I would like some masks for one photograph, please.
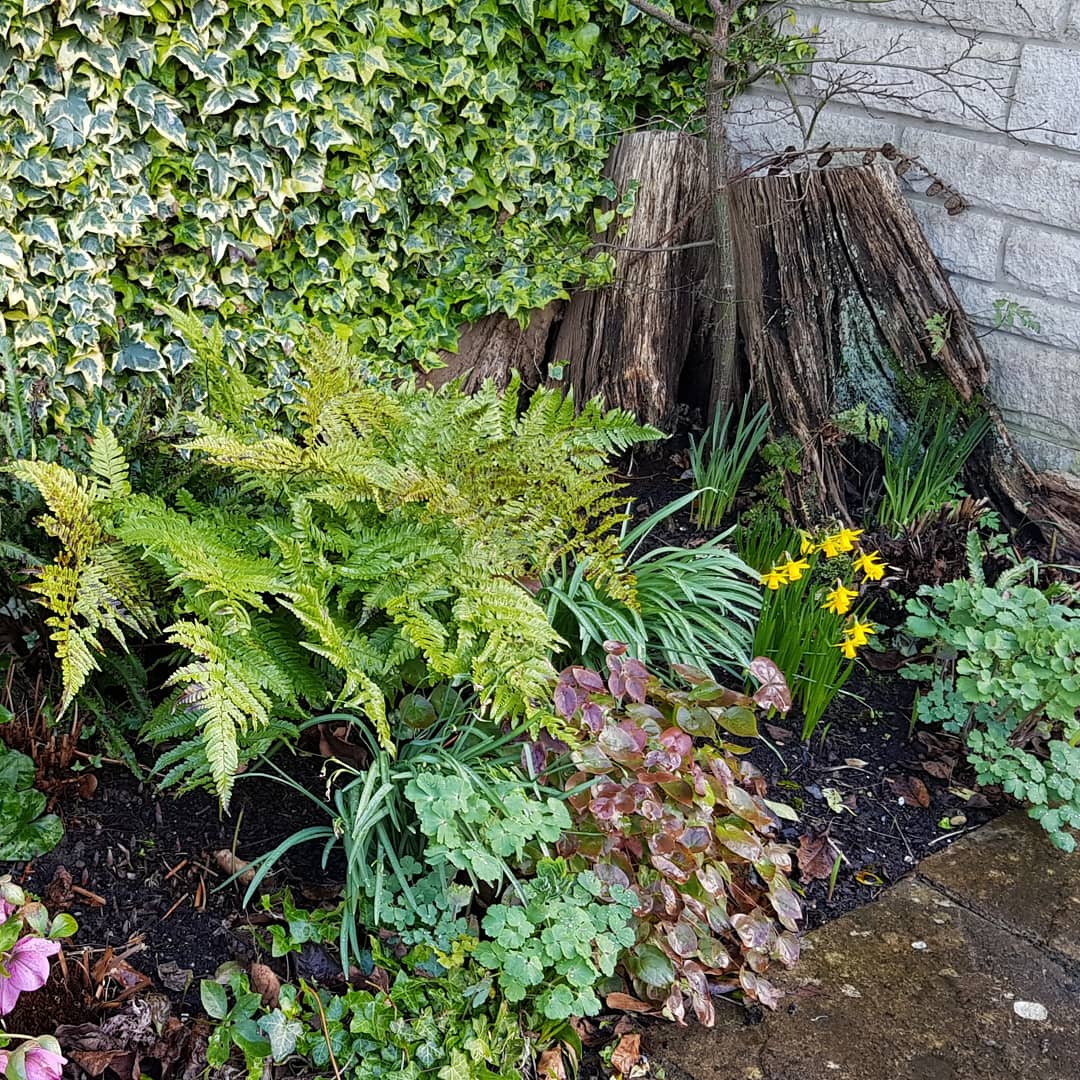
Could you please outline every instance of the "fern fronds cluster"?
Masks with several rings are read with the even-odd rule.
[[[38,489],[48,511],[38,518],[38,524],[61,545],[56,561],[40,568],[37,581],[29,587],[50,612],[48,623],[63,677],[63,695],[60,711],[64,711],[98,665],[97,656],[101,651],[100,631],[106,631],[121,647],[126,648],[125,629],[140,634],[154,624],[154,610],[147,593],[145,575],[130,552],[113,540],[109,526],[120,504],[130,495],[127,463],[115,436],[100,421],[95,431],[90,456],[91,476],[81,476],[57,462],[22,460],[7,466],[7,471],[17,479]]]
[[[157,605],[172,612],[164,634],[184,658],[167,682],[173,691],[144,733],[156,744],[182,740],[162,759],[169,780],[212,785],[227,804],[235,773],[268,736],[288,735],[296,718],[330,703],[366,714],[382,746],[392,751],[386,702],[417,682],[417,661],[431,681],[468,680],[495,714],[528,714],[547,695],[557,635],[529,587],[563,555],[581,556],[610,595],[634,603],[634,583],[619,554],[616,532],[623,505],[605,458],[656,433],[638,426],[628,415],[589,403],[576,415],[573,402],[554,390],[540,390],[522,411],[516,382],[503,394],[489,384],[471,398],[454,385],[440,390],[359,386],[334,342],[316,338],[306,367],[308,389],[284,428],[256,410],[259,394],[235,368],[229,373],[228,407],[215,421],[199,418],[199,434],[180,448],[216,467],[244,494],[228,503],[207,504],[184,492],[169,505],[155,496],[130,494],[123,456],[114,439],[96,438],[90,478],[59,467],[19,463],[17,475],[38,487],[51,512],[42,525],[61,541],[62,553],[36,587],[51,616],[69,701],[93,668],[103,629],[123,645],[125,628],[145,632],[153,625],[145,586],[156,578],[163,582]]]

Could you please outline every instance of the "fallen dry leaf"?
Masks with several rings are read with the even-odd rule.
[[[940,760],[924,761],[922,765],[923,770],[933,777],[944,780],[950,779],[956,764],[956,759],[951,757],[947,757]]]
[[[214,852],[214,859],[223,872],[230,876],[236,875],[236,880],[242,885],[249,885],[255,874],[255,868],[237,857],[233,852],[227,849],[222,849]]]
[[[263,1006],[273,1009],[278,1007],[280,997],[281,983],[279,978],[271,968],[264,964],[258,963],[252,963],[250,970],[250,982],[252,990],[260,994]]]
[[[889,784],[897,798],[906,806],[928,808],[930,804],[930,794],[925,784],[917,777],[889,778]]]
[[[616,1074],[626,1077],[630,1076],[641,1059],[641,1035],[636,1033],[622,1035],[612,1053],[611,1060],[612,1067]]]
[[[604,1000],[608,1008],[625,1012],[646,1013],[654,1011],[654,1006],[625,993],[615,992],[608,994]]]
[[[815,836],[804,833],[800,838],[797,860],[802,880],[807,882],[815,880],[827,880],[831,875],[835,859],[831,844],[825,835]]]
[[[565,1065],[561,1049],[556,1047],[542,1052],[537,1064],[537,1075],[552,1080],[567,1080]]]

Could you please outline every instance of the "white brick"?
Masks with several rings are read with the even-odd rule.
[[[800,16],[797,28],[808,31],[816,24],[821,32],[811,76],[795,79],[795,85],[805,93],[845,90],[833,99],[858,103],[900,114],[956,123],[968,128],[988,129],[1005,125],[1009,92],[1020,49],[1018,44],[1004,40],[969,38],[951,29],[848,16],[838,13]]]
[[[1056,428],[1045,434],[1036,418],[1004,411],[1003,416],[1012,437],[1014,447],[1036,471],[1049,470],[1080,473],[1080,446],[1064,446],[1054,440],[1060,437]]]
[[[1029,38],[1056,38],[1059,25],[1070,0],[890,0],[870,6],[841,0],[817,0],[813,5],[803,5],[804,10],[822,9],[867,12],[886,18],[905,19],[999,32]],[[1080,19],[1080,13],[1074,12],[1074,19]]]
[[[785,96],[744,95],[732,104],[727,117],[729,139],[739,152],[750,157],[782,152],[788,146],[802,147],[804,142],[801,128],[794,118],[791,103]],[[810,134],[810,145],[816,147],[828,143],[832,145],[877,146],[896,141],[899,135],[899,125],[897,121],[877,119],[868,115],[860,108],[832,104],[821,113]],[[805,106],[807,118],[811,109]]]
[[[1009,279],[1029,289],[1080,305],[1080,234],[1065,234],[1023,225],[1015,225],[1010,231],[1005,242],[1003,268]]]
[[[1080,354],[1048,348],[1007,333],[995,333],[984,339],[983,345],[990,364],[992,397],[1005,413],[1013,430],[1065,450],[1075,459],[1080,448]],[[1075,468],[1075,461],[1067,461],[1058,453],[1055,467]],[[1044,458],[1039,467],[1049,467]]]
[[[1009,129],[1023,139],[1057,146],[1080,152],[1080,49],[1067,49],[1027,44],[1021,53],[1021,64],[1015,91],[1015,99],[1009,118]]]
[[[1065,350],[1080,350],[1080,307],[1050,299],[1013,292],[1005,283],[990,284],[955,275],[950,282],[962,306],[969,316],[982,325],[990,327],[995,324],[994,303],[999,300],[1011,301],[1029,310],[1039,330],[1023,325],[1019,319],[1014,319],[1011,333]]]
[[[1080,40],[1080,0],[1074,0],[1066,26],[1064,38],[1071,41],[1076,40]]]
[[[1001,220],[973,210],[954,216],[949,215],[940,201],[911,200],[911,206],[936,256],[947,271],[987,281],[997,280],[998,258],[1005,231],[1005,224]]]
[[[897,145],[903,151],[916,154],[969,202],[989,210],[1075,230],[1080,220],[1080,158],[1063,158],[1008,145],[986,145],[976,139],[909,127]]]

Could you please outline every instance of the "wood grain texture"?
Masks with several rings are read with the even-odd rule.
[[[758,178],[734,185],[735,248],[741,287],[739,321],[753,384],[770,404],[774,424],[793,433],[804,450],[802,509],[807,518],[833,512],[848,517],[843,474],[844,463],[834,417],[861,403],[888,419],[891,431],[902,437],[910,424],[915,405],[904,384],[925,376],[944,375],[965,401],[980,393],[987,381],[987,364],[978,341],[890,170],[854,166]],[[950,321],[945,347],[935,356],[926,320],[941,313]]]
[[[603,289],[579,292],[569,301],[549,357],[566,365],[565,380],[580,401],[600,394],[608,406],[632,410],[642,421],[666,427],[675,415],[680,378],[694,339],[695,326],[712,320],[709,292],[711,247],[682,247],[711,238],[704,142],[677,132],[642,131],[622,136],[613,151],[605,171],[621,192],[634,180],[638,185],[634,213],[621,233],[618,218],[600,239],[615,253],[616,269],[613,285]],[[634,249],[673,248],[680,250],[640,251]]]

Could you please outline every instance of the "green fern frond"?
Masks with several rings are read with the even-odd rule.
[[[258,400],[259,394],[236,361],[231,360],[221,322],[214,318],[207,324],[192,312],[185,312],[177,307],[160,305],[198,360],[193,371],[201,381],[206,392],[210,411],[230,422],[239,422],[247,410]]]
[[[90,446],[90,467],[96,478],[103,497],[110,499],[118,499],[130,494],[129,467],[121,446],[112,431],[99,419]]]

